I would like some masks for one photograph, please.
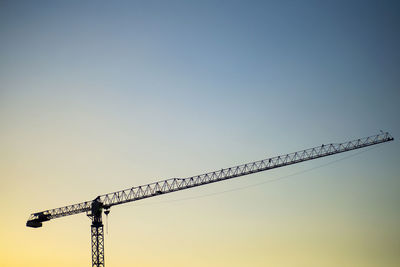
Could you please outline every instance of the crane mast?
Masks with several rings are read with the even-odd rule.
[[[49,220],[66,216],[82,213],[86,213],[92,221],[91,229],[92,267],[104,267],[104,236],[102,218],[103,209],[107,215],[110,208],[113,206],[161,195],[225,180],[299,163],[306,161],[341,153],[395,140],[388,132],[383,133],[342,143],[331,143],[291,153],[269,158],[211,172],[185,178],[172,178],[126,189],[98,196],[93,200],[88,201],[53,209],[43,211],[31,214],[26,224],[29,227],[37,228],[42,227],[42,223]]]

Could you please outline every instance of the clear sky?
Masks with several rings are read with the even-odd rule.
[[[106,245],[106,266],[349,266],[400,266],[400,162],[399,158],[400,116],[400,5],[398,1],[73,1],[0,1],[0,200],[2,204],[0,227],[0,266],[90,266],[90,220],[83,214],[52,220],[39,229],[26,228],[25,223],[30,213],[93,199],[98,195],[171,177],[184,177],[319,145],[323,143],[339,142],[387,131],[394,135],[395,141],[347,158],[345,154],[111,208]],[[272,180],[291,174],[298,174],[289,178],[227,193],[222,192]]]

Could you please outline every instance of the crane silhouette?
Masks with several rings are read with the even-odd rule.
[[[395,140],[388,132],[384,133],[382,130],[380,134],[341,143],[331,143],[287,154],[252,162],[236,166],[185,178],[172,178],[126,189],[98,196],[93,200],[49,210],[38,212],[31,214],[25,226],[35,228],[42,227],[43,222],[58,218],[81,213],[86,213],[92,222],[91,231],[92,267],[104,267],[104,235],[102,217],[103,210],[107,216],[112,205],[113,206],[174,192],[195,187],[268,170],[291,165],[328,156],[383,143]]]

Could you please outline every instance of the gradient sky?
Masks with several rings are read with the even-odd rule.
[[[353,152],[128,204],[111,209],[105,241],[106,266],[302,266],[306,267],[335,266],[400,266],[400,158],[398,154],[400,133],[399,113],[400,87],[400,3],[396,1],[87,1],[0,1],[0,200],[2,204],[0,227],[0,266],[90,266],[90,220],[83,214],[52,220],[39,229],[26,228],[25,223],[30,213],[93,199],[98,195],[171,177],[185,177],[327,143],[343,141],[389,131],[396,140],[359,154]],[[222,192],[272,180],[292,174],[298,174],[282,180],[227,193]]]

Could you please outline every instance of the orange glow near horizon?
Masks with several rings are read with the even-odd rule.
[[[350,152],[136,202],[112,207],[108,220],[108,232],[105,236],[105,261],[107,267],[124,266],[240,267],[244,266],[303,267],[400,267],[400,187],[399,136],[399,46],[400,5],[396,2],[359,3],[355,1],[270,3],[254,1],[98,1],[94,4],[75,2],[0,1],[0,200],[2,204],[0,226],[0,267],[86,266],[91,266],[90,219],[84,214],[51,220],[38,229],[26,228],[25,223],[31,213],[90,200],[99,195],[170,178],[186,177],[332,142],[339,142],[378,133],[380,129],[390,132],[395,140],[349,158]]]

